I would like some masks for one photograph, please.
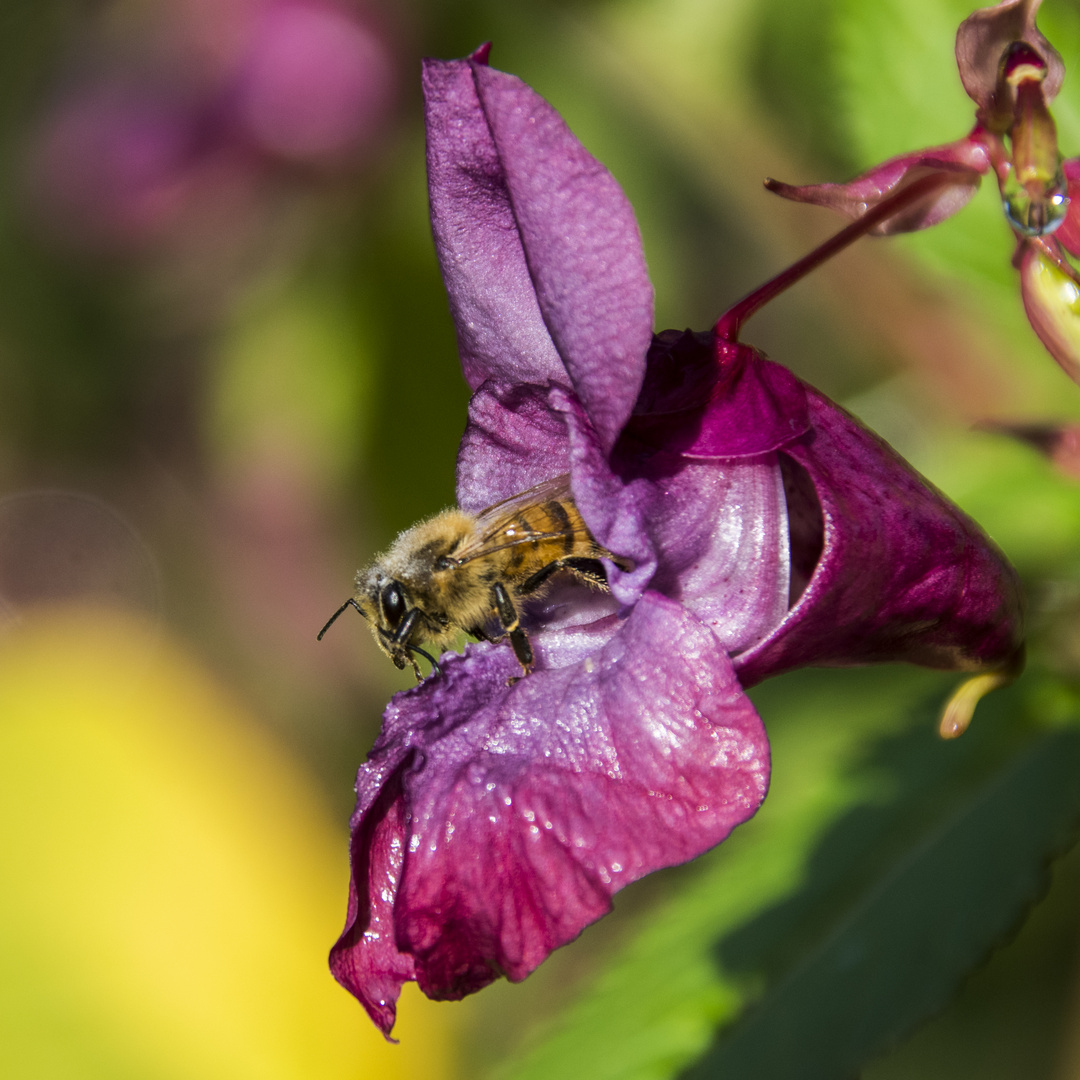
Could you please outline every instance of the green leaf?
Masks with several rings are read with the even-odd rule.
[[[909,820],[909,807],[881,808],[875,821],[860,820],[866,811],[844,819],[824,840],[811,864],[811,879],[798,898],[760,918],[723,946],[728,959],[748,952],[748,959],[782,956],[787,967],[746,1020],[715,1045],[686,1078],[729,1077],[752,1080],[798,1075],[801,1080],[839,1080],[856,1075],[863,1064],[947,1003],[962,979],[1012,926],[1043,888],[1046,857],[1064,848],[1080,805],[1076,782],[1080,760],[1080,733],[1050,732],[991,774],[940,818],[909,834],[883,861],[878,845],[864,842]],[[814,875],[819,865],[826,876],[840,865],[829,849],[860,849],[864,858],[882,863],[848,904],[836,904],[836,892],[849,882],[829,881],[819,890],[824,911],[814,919]],[[800,941],[798,930],[808,919],[816,932]],[[929,788],[926,794],[940,798],[947,793]],[[787,937],[782,933],[786,922],[795,926]],[[854,879],[865,876],[855,863]]]
[[[769,683],[754,694],[774,740],[773,790],[761,813],[679,882],[673,899],[643,915],[638,933],[542,1041],[506,1061],[497,1075],[518,1080],[582,1073],[596,1080],[649,1080],[677,1076],[705,1053],[694,1077],[845,1077],[944,1003],[967,971],[989,951],[1039,893],[1047,859],[1063,847],[1080,812],[1080,735],[1073,730],[1035,731],[1019,723],[1024,699],[1015,691],[984,703],[971,733],[945,745],[933,733],[940,677],[904,668],[865,671],[804,672]]]

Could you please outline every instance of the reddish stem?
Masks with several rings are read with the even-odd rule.
[[[884,221],[929,195],[938,187],[957,182],[957,173],[941,171],[914,181],[866,211],[862,216],[798,261],[739,301],[719,318],[714,328],[714,334],[720,339],[735,342],[744,323],[763,306],[828,260]],[[771,181],[766,181],[766,187],[770,187]]]

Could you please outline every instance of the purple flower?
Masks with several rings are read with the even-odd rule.
[[[1042,0],[1006,0],[998,5],[974,12],[958,29],[955,54],[963,86],[976,105],[976,125],[968,135],[954,143],[895,157],[849,182],[796,186],[768,180],[767,187],[784,198],[825,206],[855,218],[921,181],[923,192],[880,221],[874,231],[885,235],[933,226],[960,210],[973,197],[983,175],[992,170],[998,182],[1006,217],[1018,239],[1013,262],[1019,271],[1024,307],[1030,323],[1049,352],[1074,381],[1080,382],[1080,276],[1064,254],[1080,255],[1080,158],[1063,162],[1058,150],[1056,128],[1048,107],[1060,89],[1064,73],[1063,60],[1036,27],[1035,17]]]
[[[747,345],[723,321],[713,333],[652,332],[652,294],[633,211],[614,179],[575,139],[555,110],[518,79],[488,67],[484,49],[466,61],[425,63],[429,183],[435,240],[457,328],[464,373],[474,392],[458,463],[458,502],[472,512],[566,472],[577,504],[598,541],[634,566],[625,572],[607,563],[610,596],[568,582],[528,612],[537,669],[509,686],[520,667],[506,644],[479,643],[441,660],[442,673],[393,698],[371,757],[359,770],[351,852],[353,877],[346,928],[331,954],[332,971],[389,1034],[401,984],[414,979],[431,998],[459,998],[503,975],[517,981],[610,908],[613,893],[650,871],[687,860],[715,845],[756,811],[768,786],[769,752],[765,731],[743,688],[799,665],[907,660],[938,667],[995,672],[1014,662],[1019,646],[1019,598],[1013,571],[979,529],[850,416]]]
[[[63,237],[123,251],[189,233],[207,218],[214,233],[233,226],[271,192],[271,180],[305,167],[314,173],[356,166],[388,120],[395,94],[395,58],[372,18],[337,0],[222,0],[217,4],[167,12],[153,35],[133,39],[123,53],[84,57],[80,72],[46,115],[31,152],[29,184],[45,218]]]

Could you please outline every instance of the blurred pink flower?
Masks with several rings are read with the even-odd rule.
[[[388,120],[395,96],[396,60],[375,22],[337,0],[224,0],[211,12],[183,7],[152,36],[146,33],[69,83],[47,114],[32,144],[29,167],[32,196],[54,232],[98,246],[136,247],[191,225],[189,218],[207,212],[217,220],[223,205],[257,202],[261,189],[276,173],[299,166],[321,172],[357,167]]]
[[[232,110],[237,124],[263,152],[301,161],[314,161],[351,154],[375,133],[391,105],[394,78],[393,61],[383,41],[372,30],[340,6],[323,0],[270,0],[256,15],[246,54],[239,65]]]

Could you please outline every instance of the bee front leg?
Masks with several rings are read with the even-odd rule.
[[[492,592],[493,605],[501,625],[510,639],[515,655],[523,669],[523,675],[527,675],[531,672],[534,661],[534,654],[526,631],[521,627],[517,610],[509,593],[502,583],[495,583]],[[511,685],[518,679],[511,680]]]

